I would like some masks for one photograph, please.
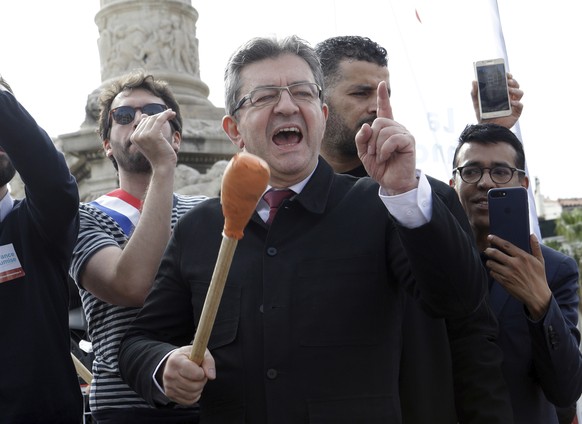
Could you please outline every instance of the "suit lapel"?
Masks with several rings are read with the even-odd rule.
[[[490,295],[490,304],[493,311],[496,317],[500,316],[501,312],[508,300],[510,296],[509,294],[497,281],[493,280],[491,284]]]

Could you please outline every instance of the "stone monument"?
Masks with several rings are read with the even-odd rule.
[[[158,78],[168,81],[180,105],[184,123],[181,147],[178,157],[178,169],[176,181],[177,191],[190,194],[217,195],[220,182],[220,177],[226,163],[237,150],[223,132],[221,126],[224,109],[216,107],[208,100],[209,88],[200,78],[198,43],[196,35],[196,24],[199,14],[191,5],[191,0],[100,0],[100,9],[95,18],[99,33],[98,46],[101,68],[101,85],[88,95],[85,120],[77,132],[59,135],[55,141],[65,154],[70,167],[77,180],[82,201],[89,201],[108,191],[118,187],[116,173],[110,162],[104,155],[100,139],[97,134],[98,106],[98,92],[113,79],[135,68],[143,68]]]

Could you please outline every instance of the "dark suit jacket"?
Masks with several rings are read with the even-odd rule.
[[[523,304],[511,296],[497,282],[493,282],[491,290],[491,303],[500,325],[499,343],[504,353],[503,370],[510,389],[516,424],[553,424],[558,422],[553,404],[564,407],[576,402],[582,392],[582,356],[579,350],[580,334],[577,328],[579,299],[578,292],[578,269],[573,259],[561,253],[542,245],[547,280],[553,295],[551,300],[550,307],[544,318],[537,322],[530,321]]]
[[[403,321],[401,370],[399,384],[403,424],[457,424],[510,424],[513,418],[508,390],[501,371],[502,353],[496,342],[498,331],[497,322],[488,303],[483,303],[478,310],[465,317],[455,317],[448,320],[431,317],[412,296],[406,296]],[[456,193],[451,187],[439,180],[428,177],[432,190],[449,209],[467,233],[473,235],[472,230]],[[361,166],[347,173],[359,177],[367,176],[365,168]]]
[[[395,223],[378,197],[378,185],[370,179],[334,174],[328,164],[321,159],[316,170],[300,194],[283,204],[269,229],[255,212],[246,228],[244,238],[238,242],[208,347],[216,361],[217,379],[206,384],[201,400],[201,423],[294,423],[397,423],[401,421],[398,388],[404,285],[415,283],[411,288],[424,306],[437,316],[466,315],[480,305],[486,292],[486,277],[474,244],[436,195],[432,196],[433,210],[431,222],[415,229],[405,229]],[[174,230],[153,288],[142,310],[122,340],[120,351],[121,376],[144,398],[153,403],[157,392],[151,377],[158,363],[173,347],[190,343],[199,319],[219,248],[224,220],[218,198],[197,205],[179,221]]]
[[[80,423],[82,416],[82,397],[79,382],[70,354],[70,336],[68,322],[68,305],[69,299],[68,268],[79,225],[78,208],[79,200],[76,182],[70,173],[63,155],[57,150],[49,137],[11,94],[0,90],[0,147],[6,151],[25,184],[27,198],[15,201],[13,209],[0,224],[0,246],[12,245],[24,272],[23,276],[0,283],[0,423]]]

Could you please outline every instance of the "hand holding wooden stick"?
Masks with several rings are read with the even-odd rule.
[[[221,201],[225,222],[222,240],[217,260],[194,339],[190,359],[199,365],[203,360],[227,277],[238,241],[243,237],[243,232],[260,198],[267,186],[270,175],[268,164],[258,157],[246,152],[242,152],[235,155],[226,167],[221,186]]]

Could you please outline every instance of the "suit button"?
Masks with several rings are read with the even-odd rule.
[[[277,254],[277,249],[274,247],[268,247],[266,252],[268,256],[276,256]]]
[[[559,336],[557,332],[554,329],[552,325],[551,324],[548,328],[548,333],[549,341],[553,349],[554,350],[555,350],[559,347],[560,343]]]
[[[263,313],[264,313],[264,308],[262,304],[261,304],[259,308],[260,312]]]
[[[273,369],[268,369],[267,372],[267,378],[272,380],[277,378],[278,374],[277,370]]]

